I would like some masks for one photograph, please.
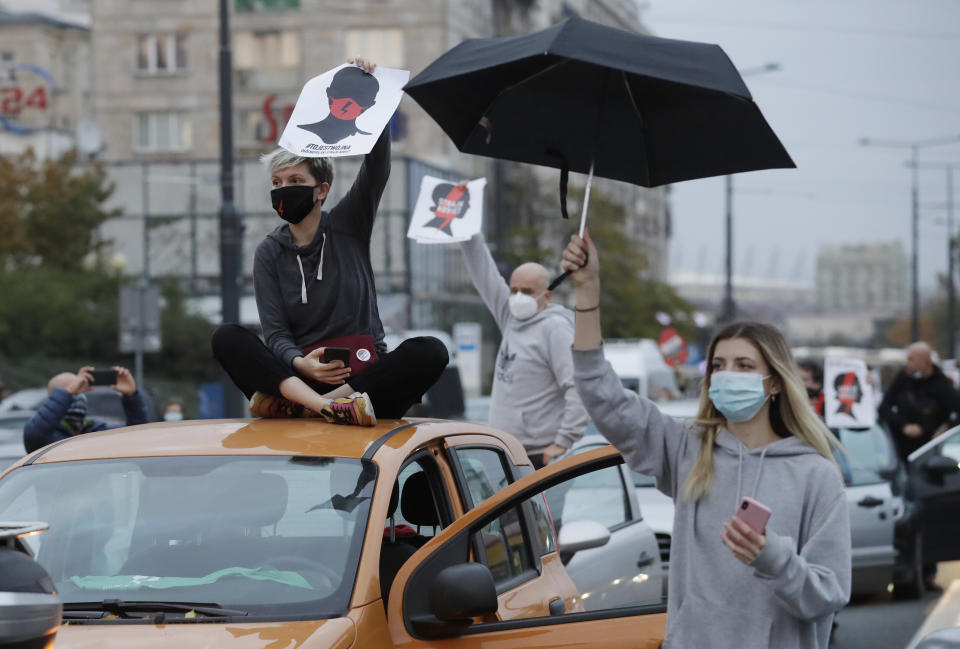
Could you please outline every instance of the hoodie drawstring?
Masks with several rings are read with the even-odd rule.
[[[754,483],[751,495],[752,498],[756,499],[758,487],[759,487],[760,477],[761,476],[763,463],[767,449],[767,447],[764,447],[761,453],[756,477]]]
[[[735,510],[739,506],[742,493],[742,477],[743,455],[743,444],[738,445],[738,469],[737,492],[735,504]],[[751,498],[756,499],[757,492],[759,485],[762,469],[763,462],[767,451],[766,445],[762,450],[760,456],[757,472],[751,492]]]
[[[302,262],[299,254],[296,256],[301,276],[301,303],[306,304],[308,303],[306,286],[305,281],[305,277]]]
[[[301,304],[308,304],[307,290],[305,280],[305,275],[301,258],[299,254],[296,256],[301,277]],[[326,238],[325,233],[321,233],[322,239],[319,264],[317,274],[317,280],[323,280],[323,261]]]
[[[325,233],[321,233],[322,237],[322,241],[320,255],[320,259],[318,267],[317,279],[322,281],[323,277],[323,263],[325,244],[326,238]]]

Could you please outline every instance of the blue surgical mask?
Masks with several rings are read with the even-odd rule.
[[[914,380],[919,380],[923,378],[923,372],[920,370],[914,370],[911,375]]]
[[[753,418],[766,402],[767,396],[764,389],[763,380],[769,377],[752,372],[722,371],[716,371],[711,374],[708,395],[716,408],[721,412],[728,421],[737,422],[745,422]]]

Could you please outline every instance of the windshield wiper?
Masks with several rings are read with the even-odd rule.
[[[220,618],[225,617],[244,616],[248,615],[247,611],[226,609],[215,603],[166,602],[162,601],[127,601],[116,599],[106,599],[99,602],[72,602],[63,604],[63,619],[78,619],[103,618],[109,615],[115,615],[119,618],[129,619],[154,617],[168,613],[181,613],[186,614],[192,611],[199,616]]]

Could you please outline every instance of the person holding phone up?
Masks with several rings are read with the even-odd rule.
[[[23,437],[26,452],[30,453],[48,444],[76,435],[118,427],[97,419],[88,419],[86,393],[98,386],[107,386],[121,394],[126,421],[125,426],[146,423],[148,418],[146,405],[131,373],[125,368],[116,365],[110,370],[96,370],[91,366],[84,366],[75,373],[69,372],[60,373],[50,379],[47,386],[48,394],[36,413],[24,426]]]
[[[752,322],[735,323],[720,329],[708,347],[698,415],[692,423],[682,423],[660,413],[652,402],[626,390],[603,355],[600,319],[599,255],[588,234],[582,239],[575,234],[563,255],[563,266],[576,286],[574,357],[575,381],[585,406],[601,433],[619,450],[632,470],[656,477],[657,488],[675,501],[664,649],[713,648],[827,647],[834,614],[850,599],[851,543],[848,509],[841,474],[830,449],[838,443],[811,409],[786,340],[774,326]]]
[[[369,250],[375,215],[390,172],[390,139],[387,125],[371,151],[366,154],[353,185],[330,211],[322,209],[333,180],[333,169],[328,159],[300,157],[280,148],[261,158],[270,173],[272,205],[284,222],[266,236],[256,249],[253,273],[255,295],[264,343],[252,331],[235,324],[222,325],[214,333],[211,342],[214,356],[250,402],[251,415],[263,417],[321,417],[332,423],[373,426],[377,417],[399,418],[438,380],[449,360],[445,345],[434,337],[409,338],[388,354],[378,308]],[[361,68],[374,86],[374,64],[358,58],[347,61]],[[325,350],[346,347],[348,356],[333,358]]]

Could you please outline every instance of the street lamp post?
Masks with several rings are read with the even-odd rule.
[[[919,340],[919,301],[918,278],[918,213],[919,209],[918,196],[918,167],[917,159],[920,148],[960,143],[960,135],[913,141],[889,140],[869,138],[860,138],[859,143],[863,146],[876,146],[894,148],[907,148],[911,150],[911,160],[909,164],[912,168],[911,209],[911,233],[912,245],[911,268],[911,337],[913,341]]]
[[[732,174],[727,174],[725,178],[725,280],[724,295],[721,307],[720,321],[725,323],[734,320],[736,313],[736,306],[733,296],[733,261],[732,257],[733,239],[733,193]],[[741,77],[775,71],[780,69],[779,63],[769,62],[763,65],[739,70]]]
[[[240,318],[239,309],[242,278],[241,252],[242,248],[243,225],[234,202],[232,106],[232,57],[230,39],[228,0],[220,0],[219,63],[220,141],[221,162],[220,166],[221,204],[219,215],[219,235],[220,239],[222,323],[238,323]],[[224,378],[223,383],[224,407],[226,416],[241,416],[243,407],[240,394],[228,379]]]

